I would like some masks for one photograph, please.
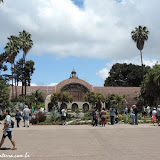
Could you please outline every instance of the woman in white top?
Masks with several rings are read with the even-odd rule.
[[[156,116],[157,113],[156,108],[153,108],[152,114],[152,118],[153,124],[155,127],[154,123],[157,121]]]

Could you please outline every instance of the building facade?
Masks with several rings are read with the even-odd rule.
[[[44,93],[45,99],[45,107],[47,111],[51,111],[53,106],[50,99],[52,93],[57,93],[55,92],[62,91],[69,92],[70,96],[71,94],[73,98],[73,102],[68,104],[64,103],[63,104],[59,103],[58,105],[62,107],[67,107],[67,109],[74,111],[78,108],[82,110],[86,111],[91,107],[89,103],[85,101],[84,97],[87,92],[94,92],[98,93],[99,92],[105,95],[106,96],[113,94],[117,95],[115,94],[125,95],[125,99],[128,101],[124,105],[128,107],[132,106],[135,102],[136,97],[139,95],[140,89],[139,87],[106,87],[108,86],[104,87],[93,86],[91,85],[87,82],[77,77],[76,74],[75,70],[73,70],[69,79],[64,80],[53,87],[51,86],[27,86],[27,94],[32,94],[30,93],[37,91],[35,90],[39,90]],[[21,94],[21,86],[18,86],[17,89],[18,96],[19,95]],[[103,104],[99,104],[101,108],[102,107],[107,107],[105,103]],[[12,92],[12,87],[10,87],[11,91],[10,92],[10,97]]]

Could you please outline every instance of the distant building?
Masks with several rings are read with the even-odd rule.
[[[65,91],[70,93],[73,97],[73,102],[68,104],[64,103],[65,104],[60,104],[59,102],[59,106],[63,106],[74,111],[75,111],[76,108],[88,110],[91,107],[89,103],[85,101],[84,97],[87,92],[100,92],[106,96],[108,96],[112,94],[116,94],[125,95],[125,99],[127,100],[126,104],[123,104],[125,108],[127,104],[127,106],[130,107],[136,102],[135,98],[139,95],[140,89],[139,87],[101,87],[93,86],[88,83],[85,81],[78,78],[74,69],[73,70],[69,79],[67,79],[59,83],[55,86],[54,87],[50,86],[27,86],[27,94],[32,94],[30,93],[34,92],[39,89],[44,95],[46,99],[45,102],[45,107],[47,111],[50,111],[52,109],[53,105],[50,100],[51,94],[58,91]],[[21,86],[18,86],[17,89],[18,96],[19,95],[21,94]],[[100,106],[97,107],[108,107],[105,103],[103,104],[96,104]],[[13,91],[10,91],[10,97],[12,92]],[[12,90],[11,86],[10,89]]]

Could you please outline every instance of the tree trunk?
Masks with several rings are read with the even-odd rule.
[[[12,100],[14,98],[13,85],[13,64],[11,64],[12,76]]]
[[[143,66],[143,62],[142,55],[142,50],[140,50],[141,62],[142,67]]]
[[[16,98],[17,100],[17,91],[16,80],[16,76],[15,79],[15,86]]]
[[[22,66],[23,64],[22,69],[22,97],[23,95],[23,89],[24,83],[23,83],[25,78],[24,75],[24,71],[25,59],[24,52],[23,55],[23,62]]]
[[[142,50],[140,50],[141,61],[142,69],[142,93],[144,90],[144,68],[142,56]],[[145,104],[145,99],[143,103]]]
[[[25,97],[26,95],[26,75],[24,71],[24,76],[25,88]],[[24,69],[25,67],[25,56],[24,58]]]

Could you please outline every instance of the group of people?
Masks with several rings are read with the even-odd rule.
[[[4,115],[5,113],[4,126],[2,130],[3,130],[2,140],[1,138],[0,147],[1,148],[4,142],[6,137],[8,137],[11,142],[13,146],[14,147],[10,150],[15,150],[17,149],[15,143],[15,142],[12,137],[12,133],[13,123],[14,123],[11,119],[10,112],[7,108],[7,110],[5,110]],[[20,123],[21,117],[23,117],[24,123],[24,128],[25,126],[29,127],[29,118],[30,110],[27,105],[26,105],[22,113],[17,109],[16,112],[15,118],[17,122],[17,126],[18,128]]]
[[[4,122],[3,133],[2,138],[0,144],[0,148],[1,148],[3,144],[6,137],[8,137],[11,142],[13,146],[14,147],[10,150],[15,150],[17,149],[15,143],[15,142],[12,137],[12,130],[13,126],[12,126],[14,122],[11,120],[10,111],[11,110],[6,109],[4,113],[5,117]],[[15,119],[17,122],[17,126],[19,129],[20,123],[23,117],[24,125],[23,127],[29,127],[29,122],[30,116],[33,111],[32,109],[29,109],[28,105],[25,105],[25,106],[22,112],[18,109],[16,109],[16,112]],[[45,109],[41,107],[39,110],[39,112],[46,112],[43,110]],[[0,110],[0,117],[1,119],[2,112],[1,107]]]
[[[106,122],[107,109],[106,111],[104,107],[102,110],[101,110],[94,108],[92,111],[92,124],[93,126],[97,126],[98,122],[99,119],[100,125],[102,125],[102,127],[105,126]],[[118,109],[112,108],[110,108],[110,124],[113,125],[116,123],[117,124],[119,119],[118,116],[119,118],[119,113]],[[137,105],[133,105],[130,110],[131,114],[132,122],[132,124],[134,124],[138,125],[138,110],[136,106]],[[129,110],[125,111],[128,112],[128,111]]]
[[[106,110],[103,108],[100,112],[99,109],[93,109],[92,112],[92,124],[93,126],[97,126],[98,122],[99,117],[100,119],[100,123],[102,126],[103,127],[104,126],[105,127],[106,122],[106,118],[107,110]]]
[[[22,117],[24,122],[24,128],[25,126],[29,127],[29,118],[31,111],[28,107],[29,106],[25,105],[25,109],[24,107],[23,112],[20,112],[19,109],[16,109],[16,113],[15,118],[17,122],[17,127],[19,127],[21,119]]]
[[[133,109],[130,115],[132,119],[132,125],[135,125],[133,124],[138,125],[138,114],[139,110],[137,109],[136,105],[133,105]]]
[[[152,116],[153,125],[155,126],[155,123],[157,122],[159,126],[160,124],[160,108],[159,106],[156,110],[155,106],[152,111],[151,117]]]

